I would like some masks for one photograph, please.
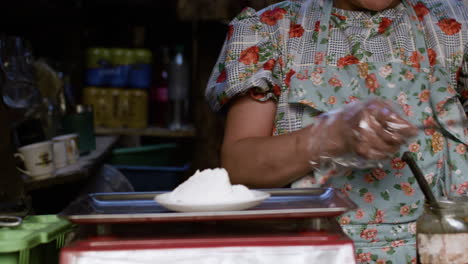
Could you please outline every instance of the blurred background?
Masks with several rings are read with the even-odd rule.
[[[80,169],[55,171],[55,175],[87,174],[61,181],[23,176],[25,192],[32,196],[36,211],[43,213],[57,212],[82,191],[82,187],[89,183],[84,180],[99,173],[109,175],[110,171],[103,172],[102,164],[109,164],[130,182],[132,190],[139,191],[171,189],[199,169],[218,167],[220,146],[223,134],[223,116],[212,112],[203,97],[206,85],[227,33],[227,24],[246,6],[259,10],[278,1],[267,0],[108,0],[21,0],[17,1],[3,1],[0,32],[1,83],[3,99],[3,111],[7,117],[8,130],[0,131],[9,136],[4,145],[10,147],[0,154],[10,156],[22,147],[41,142],[54,140],[57,136],[73,133],[79,134],[79,154],[82,161]],[[48,202],[51,198],[49,193],[70,196],[54,206]],[[0,191],[0,203],[12,195],[16,197],[18,192],[13,189],[3,197]],[[0,183],[12,186],[19,181],[5,179]],[[16,167],[24,167],[21,161],[15,159]],[[95,186],[87,191],[103,191]],[[83,173],[83,168],[94,168]]]

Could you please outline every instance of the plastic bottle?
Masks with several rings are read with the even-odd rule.
[[[169,66],[169,87],[168,91],[171,108],[171,120],[169,125],[169,129],[174,130],[184,129],[187,125],[188,105],[190,74],[189,63],[184,53],[183,45],[177,45],[175,55],[172,59]]]

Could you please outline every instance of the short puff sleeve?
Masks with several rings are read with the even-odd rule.
[[[258,13],[253,8],[245,8],[236,18],[231,21],[226,39],[214,68],[212,71],[205,93],[205,97],[213,111],[218,111],[234,97],[238,95],[249,94],[256,100],[264,101],[270,99],[277,100],[281,92],[281,88],[283,60],[280,55],[279,40],[279,21],[285,18],[287,10],[277,7],[269,9],[265,9]]]

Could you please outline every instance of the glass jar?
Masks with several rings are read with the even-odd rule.
[[[468,259],[468,199],[466,197],[451,201],[439,201],[439,207],[432,206],[426,203],[424,212],[417,222],[417,248],[419,260],[421,264],[431,263],[432,264],[465,263]]]

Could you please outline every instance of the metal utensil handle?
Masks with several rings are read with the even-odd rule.
[[[419,168],[409,152],[405,152],[402,157],[402,160],[406,162],[410,168],[416,179],[425,197],[429,203],[433,206],[437,208],[438,207],[438,203],[432,192],[432,191],[423,174]]]
[[[0,216],[0,227],[13,227],[18,226],[22,223],[22,219],[21,217],[13,216]]]

